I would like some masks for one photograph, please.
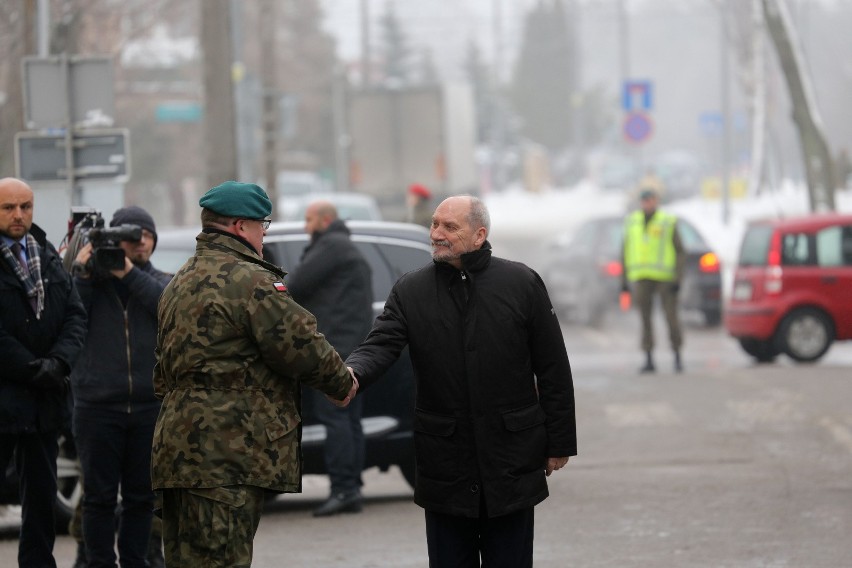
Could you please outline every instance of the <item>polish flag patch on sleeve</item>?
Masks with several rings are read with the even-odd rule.
[[[274,282],[273,284],[274,288],[278,291],[287,291],[287,287],[284,283],[279,281],[280,282]]]

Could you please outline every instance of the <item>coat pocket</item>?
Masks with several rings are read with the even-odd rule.
[[[437,481],[453,481],[458,479],[459,458],[458,460],[457,420],[452,417],[437,415],[415,410],[413,425],[418,479],[427,479]]]
[[[539,403],[527,407],[506,412],[502,415],[504,430],[501,443],[496,451],[500,469],[509,475],[517,476],[536,471],[543,471],[546,463],[547,434],[545,425],[546,421],[546,416]]]

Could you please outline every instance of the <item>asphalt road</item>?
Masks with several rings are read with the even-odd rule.
[[[671,360],[665,348],[658,348],[658,374],[637,375],[641,359],[637,347],[635,314],[614,314],[600,330],[565,326],[564,331],[575,377],[580,454],[550,478],[551,497],[536,509],[536,567],[543,568],[583,567],[844,568],[852,564],[852,344],[836,344],[818,365],[796,365],[781,356],[775,364],[756,366],[721,329],[705,329],[691,322],[686,329],[685,374],[671,374]],[[384,474],[372,469],[365,474],[366,507],[362,514],[314,520],[310,512],[326,495],[329,486],[323,477],[307,477],[303,495],[281,497],[267,508],[255,541],[255,566],[327,568],[427,567],[422,511],[412,503],[412,492],[396,469]],[[0,544],[0,566],[14,566],[17,541],[10,530]],[[56,552],[59,567],[71,566],[75,544],[69,537],[58,537]]]

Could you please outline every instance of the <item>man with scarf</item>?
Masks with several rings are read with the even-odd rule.
[[[86,332],[86,313],[70,277],[64,269],[55,248],[47,241],[44,231],[33,223],[34,192],[23,180],[3,177],[0,181],[0,354],[4,367],[0,380],[0,472],[4,472],[13,456],[21,481],[22,522],[19,543],[18,561],[21,566],[56,567],[53,551],[55,536],[54,508],[57,492],[58,435],[69,418],[67,377],[82,348]]]

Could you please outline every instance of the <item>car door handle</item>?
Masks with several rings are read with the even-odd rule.
[[[836,276],[824,276],[820,278],[822,284],[836,284],[838,280]]]

